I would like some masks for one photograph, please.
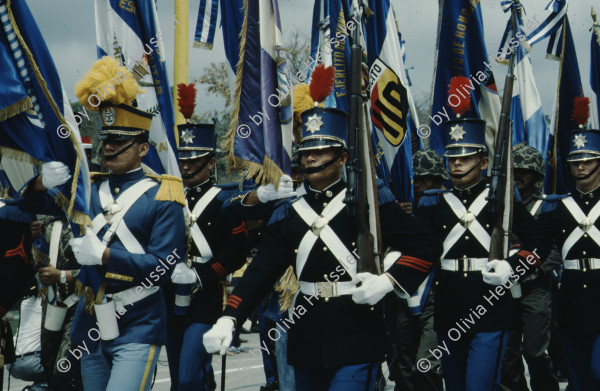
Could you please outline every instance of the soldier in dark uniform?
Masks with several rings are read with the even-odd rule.
[[[305,195],[282,203],[274,212],[263,236],[258,254],[246,271],[238,286],[229,298],[224,315],[203,338],[207,350],[225,352],[231,341],[235,323],[252,311],[288,266],[292,265],[300,283],[300,291],[289,311],[290,315],[280,327],[269,330],[269,338],[277,340],[282,332],[289,332],[288,349],[288,363],[294,366],[297,390],[372,390],[379,365],[383,358],[385,348],[381,308],[376,304],[388,293],[394,290],[405,295],[413,294],[441,252],[440,243],[424,225],[402,211],[387,188],[380,187],[378,193],[383,245],[400,251],[393,251],[386,256],[387,273],[380,275],[356,272],[356,260],[352,253],[356,247],[357,234],[354,223],[346,213],[343,201],[347,186],[341,178],[342,168],[346,164],[347,114],[341,111],[327,108],[313,108],[302,113],[302,138],[298,148],[301,166],[309,184]]]
[[[215,385],[211,362],[213,354],[208,354],[202,344],[202,337],[222,314],[224,301],[223,292],[226,276],[241,267],[245,262],[247,250],[247,233],[244,221],[239,218],[225,218],[221,212],[222,206],[226,200],[239,193],[237,184],[215,185],[210,178],[210,174],[215,165],[215,126],[211,124],[194,124],[188,123],[180,126],[179,163],[186,194],[189,231],[187,238],[187,260],[192,269],[184,264],[178,264],[172,275],[172,282],[176,284],[198,284],[197,289],[192,298],[188,315],[183,318],[171,314],[169,318],[168,346],[169,364],[173,390],[181,390],[206,391],[214,389]],[[182,307],[182,296],[171,296],[169,300],[174,301],[175,307]]]
[[[570,195],[548,195],[542,207],[541,222],[551,233],[563,259],[563,270],[559,295],[559,322],[562,333],[570,376],[570,384],[574,390],[600,390],[600,235],[598,218],[600,211],[600,131],[579,129],[571,132],[570,139],[570,151],[567,159],[572,175],[575,179],[576,191]]]
[[[522,296],[519,303],[520,315],[520,324],[518,329],[510,332],[502,366],[501,389],[508,391],[528,391],[523,362],[523,356],[527,364],[530,377],[531,390],[536,391],[558,391],[559,387],[558,382],[555,376],[550,358],[546,352],[550,343],[552,298],[550,288],[552,281],[551,271],[561,264],[560,254],[556,251],[552,251],[550,255],[539,268],[521,281]],[[516,186],[519,191],[523,204],[536,220],[541,213],[541,206],[546,196],[539,190],[538,184],[543,180],[545,174],[545,166],[543,157],[534,147],[522,145],[513,151],[513,163]]]
[[[509,331],[516,326],[515,303],[510,291],[513,282],[508,278],[517,279],[528,272],[524,265],[529,265],[529,272],[539,265],[548,253],[549,245],[538,225],[520,203],[514,202],[513,227],[522,243],[519,251],[503,260],[488,261],[490,243],[494,220],[488,211],[486,197],[489,190],[481,174],[488,166],[487,150],[485,144],[485,121],[469,118],[446,121],[446,155],[453,184],[452,190],[433,190],[426,192],[418,207],[417,216],[423,219],[443,241],[444,246],[440,268],[436,274],[434,326],[438,334],[439,346],[431,352],[437,358],[441,358],[446,389],[450,391],[479,390],[496,390],[500,381],[500,366]]]

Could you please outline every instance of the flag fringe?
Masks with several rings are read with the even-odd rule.
[[[60,192],[58,192],[54,199],[55,203],[61,207],[68,215],[71,222],[79,225],[82,232],[85,232],[85,226],[92,227],[92,222],[89,216],[79,211],[73,210],[71,201],[65,196]]]
[[[0,110],[0,121],[6,120],[27,110],[32,108],[33,106],[32,102],[29,96],[28,96]]]
[[[26,152],[8,147],[0,145],[0,156],[8,158],[19,162],[30,163],[34,165],[38,165],[42,163],[34,158]],[[20,189],[15,189],[13,190],[17,191]]]
[[[298,281],[295,275],[293,267],[289,266],[284,274],[280,279],[280,283],[275,287],[275,292],[282,292],[279,302],[282,312],[287,310],[293,304],[293,300],[300,286]]]
[[[211,50],[213,49],[213,44],[211,43],[207,43],[198,41],[194,41],[193,47],[202,49]]]

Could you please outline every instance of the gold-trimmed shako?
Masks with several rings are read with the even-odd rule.
[[[178,148],[179,160],[187,160],[202,157],[214,153],[216,141],[215,140],[215,125],[207,123],[191,124],[193,123],[186,123],[184,124],[178,125],[179,135],[179,146]]]
[[[445,122],[446,143],[444,157],[456,157],[472,155],[473,154],[487,152],[485,140],[486,121],[474,118],[457,118]]]
[[[153,115],[152,114],[124,104],[115,105],[108,103],[103,103],[99,110],[101,122],[101,131],[99,136],[99,140],[125,141],[133,137],[139,136],[147,141]]]
[[[309,150],[336,147],[346,148],[348,133],[347,129],[348,125],[347,113],[341,110],[333,108],[315,107],[301,113],[301,119],[302,127],[301,131],[302,137],[297,148],[298,152]]]
[[[585,97],[576,97],[574,101],[574,107],[572,117],[578,125],[577,129],[571,131],[569,137],[569,153],[567,158],[567,162],[574,162],[600,159],[600,130],[592,129],[586,129],[585,127],[590,115],[589,98]]]

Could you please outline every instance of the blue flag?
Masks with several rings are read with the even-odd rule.
[[[245,19],[241,34],[245,38],[240,50],[234,94],[234,106],[230,128],[223,146],[229,152],[229,169],[245,169],[245,177],[255,178],[257,184],[278,181],[282,173],[291,173],[292,110],[291,87],[283,43],[277,0],[246,0],[244,9]]]
[[[599,96],[600,92],[600,30],[597,23],[594,23],[591,39],[591,56],[590,79],[591,88],[593,92],[591,95],[591,100],[592,124],[594,129],[598,129],[600,126],[600,100]]]
[[[437,58],[435,72],[433,98],[430,119],[431,134],[430,139],[430,147],[443,155],[445,147],[445,130],[444,123],[448,120],[456,118],[452,108],[458,106],[457,99],[462,99],[456,95],[448,96],[448,90],[451,78],[455,76],[463,76],[470,79],[470,84],[463,88],[470,89],[471,101],[471,109],[465,113],[463,117],[480,118],[486,120],[486,142],[490,156],[493,156],[496,130],[499,122],[500,108],[500,101],[490,63],[485,46],[481,8],[481,3],[467,0],[440,0],[440,23],[438,31],[438,41],[436,53]]]
[[[36,163],[52,161],[61,161],[69,167],[72,179],[59,188],[55,198],[72,222],[80,225],[91,224],[88,212],[90,181],[88,168],[82,146],[76,119],[72,112],[69,102],[63,89],[56,69],[44,40],[31,13],[24,0],[0,0],[0,91],[0,153],[4,159],[3,170],[10,171],[6,158],[18,161]]]

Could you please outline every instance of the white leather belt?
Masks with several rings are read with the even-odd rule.
[[[580,270],[584,271],[589,270],[595,270],[600,269],[600,258],[581,258],[583,259],[578,259],[564,260],[564,269],[575,270]]]
[[[483,270],[488,261],[488,258],[463,258],[459,259],[441,259],[441,266],[442,270],[457,271],[478,271]]]
[[[324,297],[322,298],[336,297],[350,294],[349,290],[357,285],[351,281],[337,282],[321,282],[315,283],[300,281],[300,291],[304,294],[313,296]]]
[[[159,291],[160,288],[157,286],[153,286],[149,288],[145,288],[139,293],[137,293],[136,288],[139,286],[136,286],[117,293],[109,294],[105,296],[110,297],[115,301],[115,305],[118,311],[119,308],[123,308],[127,305],[131,305]]]
[[[205,263],[212,259],[212,255],[209,257],[194,256],[190,257],[190,258],[193,263]]]

